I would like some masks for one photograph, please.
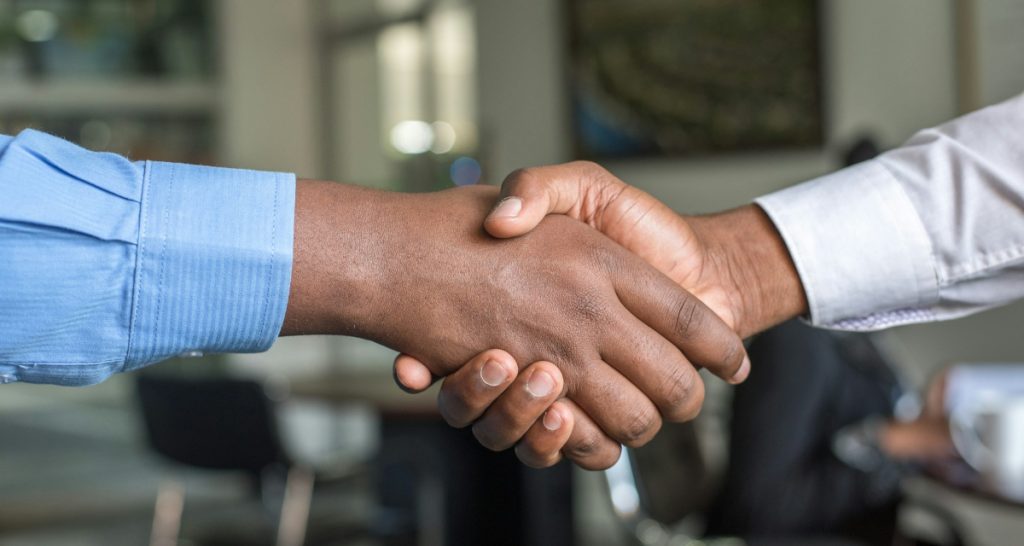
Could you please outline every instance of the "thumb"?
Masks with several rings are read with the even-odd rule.
[[[500,200],[485,220],[484,226],[488,233],[497,238],[508,238],[520,236],[532,230],[549,214],[565,214],[582,221],[581,213],[591,208],[583,206],[588,196],[601,195],[600,189],[605,188],[614,177],[601,167],[589,162],[580,161],[564,164],[529,168],[516,170],[507,177],[502,185]]]
[[[398,355],[395,360],[393,373],[396,384],[405,391],[412,393],[418,393],[427,389],[437,380],[425,364],[413,357],[404,353]]]

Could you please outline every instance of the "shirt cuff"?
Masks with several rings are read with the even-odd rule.
[[[760,198],[755,201],[771,218],[786,243],[804,287],[813,324],[837,329],[868,330],[927,320],[928,308],[938,300],[938,282],[930,240],[918,214],[906,194],[888,170],[875,159]]]
[[[197,352],[253,352],[267,350],[279,335],[287,305],[293,253],[295,175],[146,161],[134,288],[131,330],[125,370],[129,370],[173,356]]]

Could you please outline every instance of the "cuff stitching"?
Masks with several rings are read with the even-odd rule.
[[[136,327],[138,319],[143,281],[141,273],[145,256],[148,224],[151,165],[151,161],[145,161],[143,171],[143,188],[141,193],[140,206],[139,232],[136,251],[131,313],[129,322],[128,341],[125,357],[118,372],[123,372],[130,363],[136,341]]]
[[[976,277],[984,274],[993,269],[999,269],[1019,260],[1024,254],[1024,244],[1014,247],[988,252],[979,253],[973,260],[950,267],[948,272],[940,278],[944,286]]]
[[[916,225],[923,240],[927,242],[931,274],[929,286],[922,286],[920,275],[915,275],[914,279],[916,290],[918,306],[931,305],[938,301],[940,284],[940,272],[938,266],[938,258],[930,235],[917,209],[907,193],[904,184],[908,183],[898,172],[887,165],[885,161],[880,158],[877,162],[895,183],[900,195],[905,200],[904,204],[914,213],[913,217],[917,221]]]
[[[272,306],[270,300],[273,281],[273,275],[277,249],[277,230],[279,222],[279,218],[278,214],[280,183],[279,177],[274,177],[274,191],[271,234],[271,250],[268,254],[265,283],[266,288],[263,300],[264,307],[258,336],[258,340],[262,343],[266,334],[266,326],[269,318],[270,310]]]
[[[157,259],[157,292],[155,306],[155,313],[153,323],[154,330],[156,331],[161,323],[162,305],[164,292],[165,262],[166,248],[167,246],[171,207],[167,206],[163,212],[163,216],[161,220],[161,247]],[[174,186],[176,175],[176,169],[168,169],[167,181],[168,185],[167,191],[169,195],[174,195]]]

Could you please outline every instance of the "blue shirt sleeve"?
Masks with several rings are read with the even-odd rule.
[[[155,162],[132,162],[115,154],[91,152],[55,137],[28,129],[13,138],[0,135],[0,383],[18,382],[89,385],[113,375],[188,352],[254,352],[269,349],[281,330],[290,285],[294,221],[295,179],[294,175]]]

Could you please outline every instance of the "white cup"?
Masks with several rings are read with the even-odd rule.
[[[1024,501],[1024,396],[989,392],[976,397],[971,403],[961,405],[952,413],[950,421],[953,442],[961,456],[980,473],[987,488],[1003,496],[1018,501]]]

